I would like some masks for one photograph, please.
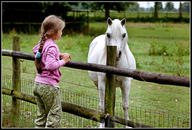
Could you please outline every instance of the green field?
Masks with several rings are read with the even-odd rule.
[[[190,24],[157,23],[135,23],[127,22],[126,25],[129,38],[128,45],[136,60],[138,70],[148,71],[148,72],[179,76],[190,77]],[[162,110],[167,112],[171,109],[175,116],[185,114],[189,117],[190,111],[190,89],[187,87],[168,85],[163,85],[133,80],[130,92],[130,105],[136,105],[157,110],[158,111]],[[68,52],[71,56],[73,61],[87,62],[88,49],[91,42],[96,36],[105,33],[107,27],[105,22],[103,23],[90,23],[89,29],[81,33],[73,33],[62,36],[60,40],[56,41],[59,47],[61,53]],[[89,77],[87,71],[63,67],[59,69],[63,75],[59,84],[60,87],[66,90],[71,90],[87,96],[95,97],[99,98],[97,89]],[[12,36],[20,36],[20,51],[29,53],[33,53],[31,48],[36,45],[39,40],[40,36],[36,34],[29,35],[25,34],[18,34],[13,30],[8,34],[2,33],[2,49],[12,50]],[[33,61],[24,60],[21,64],[21,77],[24,78],[34,80],[36,71],[35,66]],[[2,56],[2,75],[12,75],[12,62],[11,57]],[[116,102],[122,103],[120,88],[117,88]]]

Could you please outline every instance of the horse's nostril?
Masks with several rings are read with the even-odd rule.
[[[119,51],[119,57],[118,58],[122,57],[121,56],[121,51]]]

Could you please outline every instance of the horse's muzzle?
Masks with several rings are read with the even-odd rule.
[[[116,58],[116,61],[119,61],[121,57],[121,51],[119,51],[119,53]]]

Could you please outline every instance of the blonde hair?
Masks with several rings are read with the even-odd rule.
[[[52,37],[58,33],[58,31],[59,31],[63,28],[65,27],[65,23],[61,18],[61,17],[54,15],[50,15],[46,17],[42,23],[41,28],[40,36],[41,36],[39,48],[38,52],[39,51],[41,54],[45,41],[46,39],[47,41],[47,39]],[[38,72],[39,73],[43,72],[42,71],[41,64],[41,59],[42,55],[40,58],[35,58],[35,65]]]

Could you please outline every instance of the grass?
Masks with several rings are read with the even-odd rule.
[[[158,23],[128,23],[126,25],[129,38],[129,47],[135,57],[137,64],[137,69],[154,73],[190,77],[190,55],[189,48],[190,50],[189,24]],[[173,113],[174,117],[183,115],[179,113],[190,114],[190,108],[189,104],[190,98],[190,89],[186,87],[175,86],[171,85],[163,85],[133,80],[131,86],[129,103],[133,106],[139,106],[148,110],[154,109],[158,111],[162,110],[166,112]],[[60,40],[56,41],[57,45],[59,46],[60,52],[65,52],[69,53],[74,61],[87,62],[87,57],[89,45],[94,38],[99,35],[105,33],[107,27],[105,23],[90,23],[90,29],[82,33],[73,33],[62,36]],[[87,71],[62,67],[60,70],[62,74],[61,81],[58,86],[66,90],[71,90],[90,97],[99,97],[98,94],[97,89],[89,77]],[[12,36],[20,36],[20,51],[29,53],[33,53],[31,48],[36,45],[40,38],[38,34],[26,35],[28,34],[18,34],[14,30],[7,34],[2,33],[2,49],[12,50]],[[24,60],[21,64],[21,77],[28,79],[34,80],[36,71],[33,61]],[[2,56],[2,75],[12,75],[12,58],[8,57]],[[122,101],[120,88],[116,88],[116,102],[122,103]],[[150,114],[144,120],[150,121]],[[121,106],[116,108],[120,111],[123,111]],[[133,114],[130,113],[131,117],[135,113],[134,110],[130,110]],[[8,118],[4,118],[3,123],[5,123]],[[71,124],[67,123],[66,126],[71,127]],[[157,118],[154,114],[152,118]],[[137,121],[139,121],[139,119],[132,118]],[[5,103],[4,106],[9,107]],[[98,108],[97,103],[95,108]],[[4,109],[9,111],[11,109]],[[179,111],[175,113],[172,111]],[[91,106],[91,102],[90,104],[87,106]]]

